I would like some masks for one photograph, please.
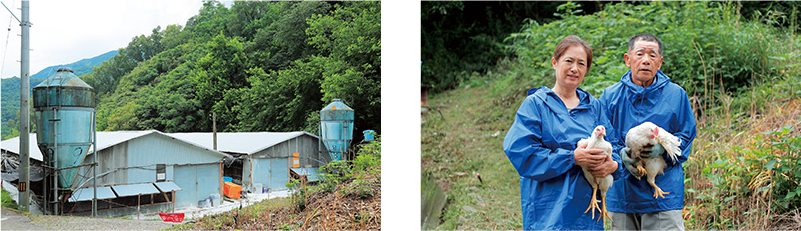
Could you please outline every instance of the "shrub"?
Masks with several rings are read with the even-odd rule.
[[[674,82],[684,87],[691,96],[702,92],[714,83],[722,84],[722,88],[737,92],[746,90],[759,77],[775,75],[778,68],[767,58],[780,48],[770,45],[775,41],[784,40],[780,30],[756,21],[742,22],[736,8],[736,3],[722,2],[652,2],[644,5],[635,5],[624,3],[608,4],[603,11],[581,16],[567,15],[561,20],[542,25],[532,20],[527,20],[520,32],[511,35],[504,41],[510,44],[506,47],[514,53],[523,67],[535,71],[530,75],[512,75],[499,81],[517,84],[503,84],[494,91],[515,92],[520,89],[507,89],[553,84],[553,72],[550,61],[556,46],[566,35],[575,34],[585,40],[593,47],[594,61],[591,71],[586,75],[581,87],[598,98],[604,88],[618,81],[628,69],[623,61],[623,55],[627,50],[628,38],[639,33],[652,33],[661,39],[664,45],[664,61],[662,69]]]

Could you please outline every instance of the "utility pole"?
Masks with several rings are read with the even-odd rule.
[[[213,147],[216,152],[217,149],[217,138],[216,121],[216,112],[212,112],[213,130]]]
[[[20,155],[19,176],[19,193],[18,195],[19,209],[24,212],[29,212],[30,195],[29,174],[30,161],[29,144],[29,127],[30,123],[29,118],[29,102],[30,82],[29,77],[30,73],[29,68],[29,30],[32,25],[29,20],[29,1],[23,0],[21,10],[22,21],[20,22],[21,30],[21,62],[20,105],[20,122],[19,126],[20,142]]]

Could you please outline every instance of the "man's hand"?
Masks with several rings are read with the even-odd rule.
[[[662,146],[661,144],[656,144],[656,145],[649,149],[643,149],[642,154],[644,159],[645,158],[653,158],[661,155],[665,150]]]
[[[597,167],[602,164],[606,161],[606,156],[600,155],[604,151],[600,149],[586,149],[587,144],[581,147],[577,147],[574,151],[574,159],[577,165],[582,166],[593,168]]]
[[[604,163],[594,168],[591,168],[590,172],[594,177],[598,178],[602,178],[607,176],[612,173],[617,169],[619,165],[617,161],[612,160],[611,155],[607,155]]]
[[[638,169],[636,167],[637,160],[631,158],[628,153],[630,149],[626,147],[622,149],[621,148],[620,155],[625,168],[634,176],[638,178],[642,177],[642,175]]]

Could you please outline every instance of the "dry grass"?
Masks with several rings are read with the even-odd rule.
[[[301,211],[294,211],[288,198],[282,198],[264,201],[252,206],[202,218],[193,224],[175,226],[171,229],[230,230],[377,230],[381,228],[381,204],[380,171],[368,171],[372,174],[361,179],[369,184],[369,196],[363,196],[341,193],[348,190],[339,190],[348,187],[365,186],[352,180],[337,186],[337,190],[330,192],[309,192],[307,200],[307,206]]]
[[[770,150],[772,155],[781,156],[791,155],[798,158],[798,153],[789,152],[769,147],[770,141],[779,140],[779,136],[761,133],[781,131],[786,126],[797,128],[782,136],[793,137],[801,135],[801,101],[797,98],[756,98],[750,105],[765,105],[765,108],[750,107],[746,113],[735,113],[731,106],[732,98],[723,92],[718,100],[724,103],[717,107],[718,113],[703,114],[698,120],[699,133],[693,144],[694,152],[685,166],[688,192],[685,196],[684,216],[688,223],[689,228],[702,229],[716,228],[731,229],[782,229],[796,227],[801,227],[801,220],[798,210],[788,214],[775,214],[771,209],[773,205],[773,178],[776,172],[759,166],[749,165],[747,160],[756,160],[760,158],[754,150]]]

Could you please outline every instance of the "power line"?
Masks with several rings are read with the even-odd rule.
[[[8,45],[11,31],[11,27],[12,17],[16,18],[11,10],[7,7],[6,7],[5,3],[0,2],[8,10],[10,14],[9,18],[9,22],[7,36],[4,49],[2,62],[0,66],[0,77],[4,76],[3,75],[5,64],[6,57],[8,52]],[[10,8],[14,8],[14,5],[15,1],[12,1],[12,7]]]

